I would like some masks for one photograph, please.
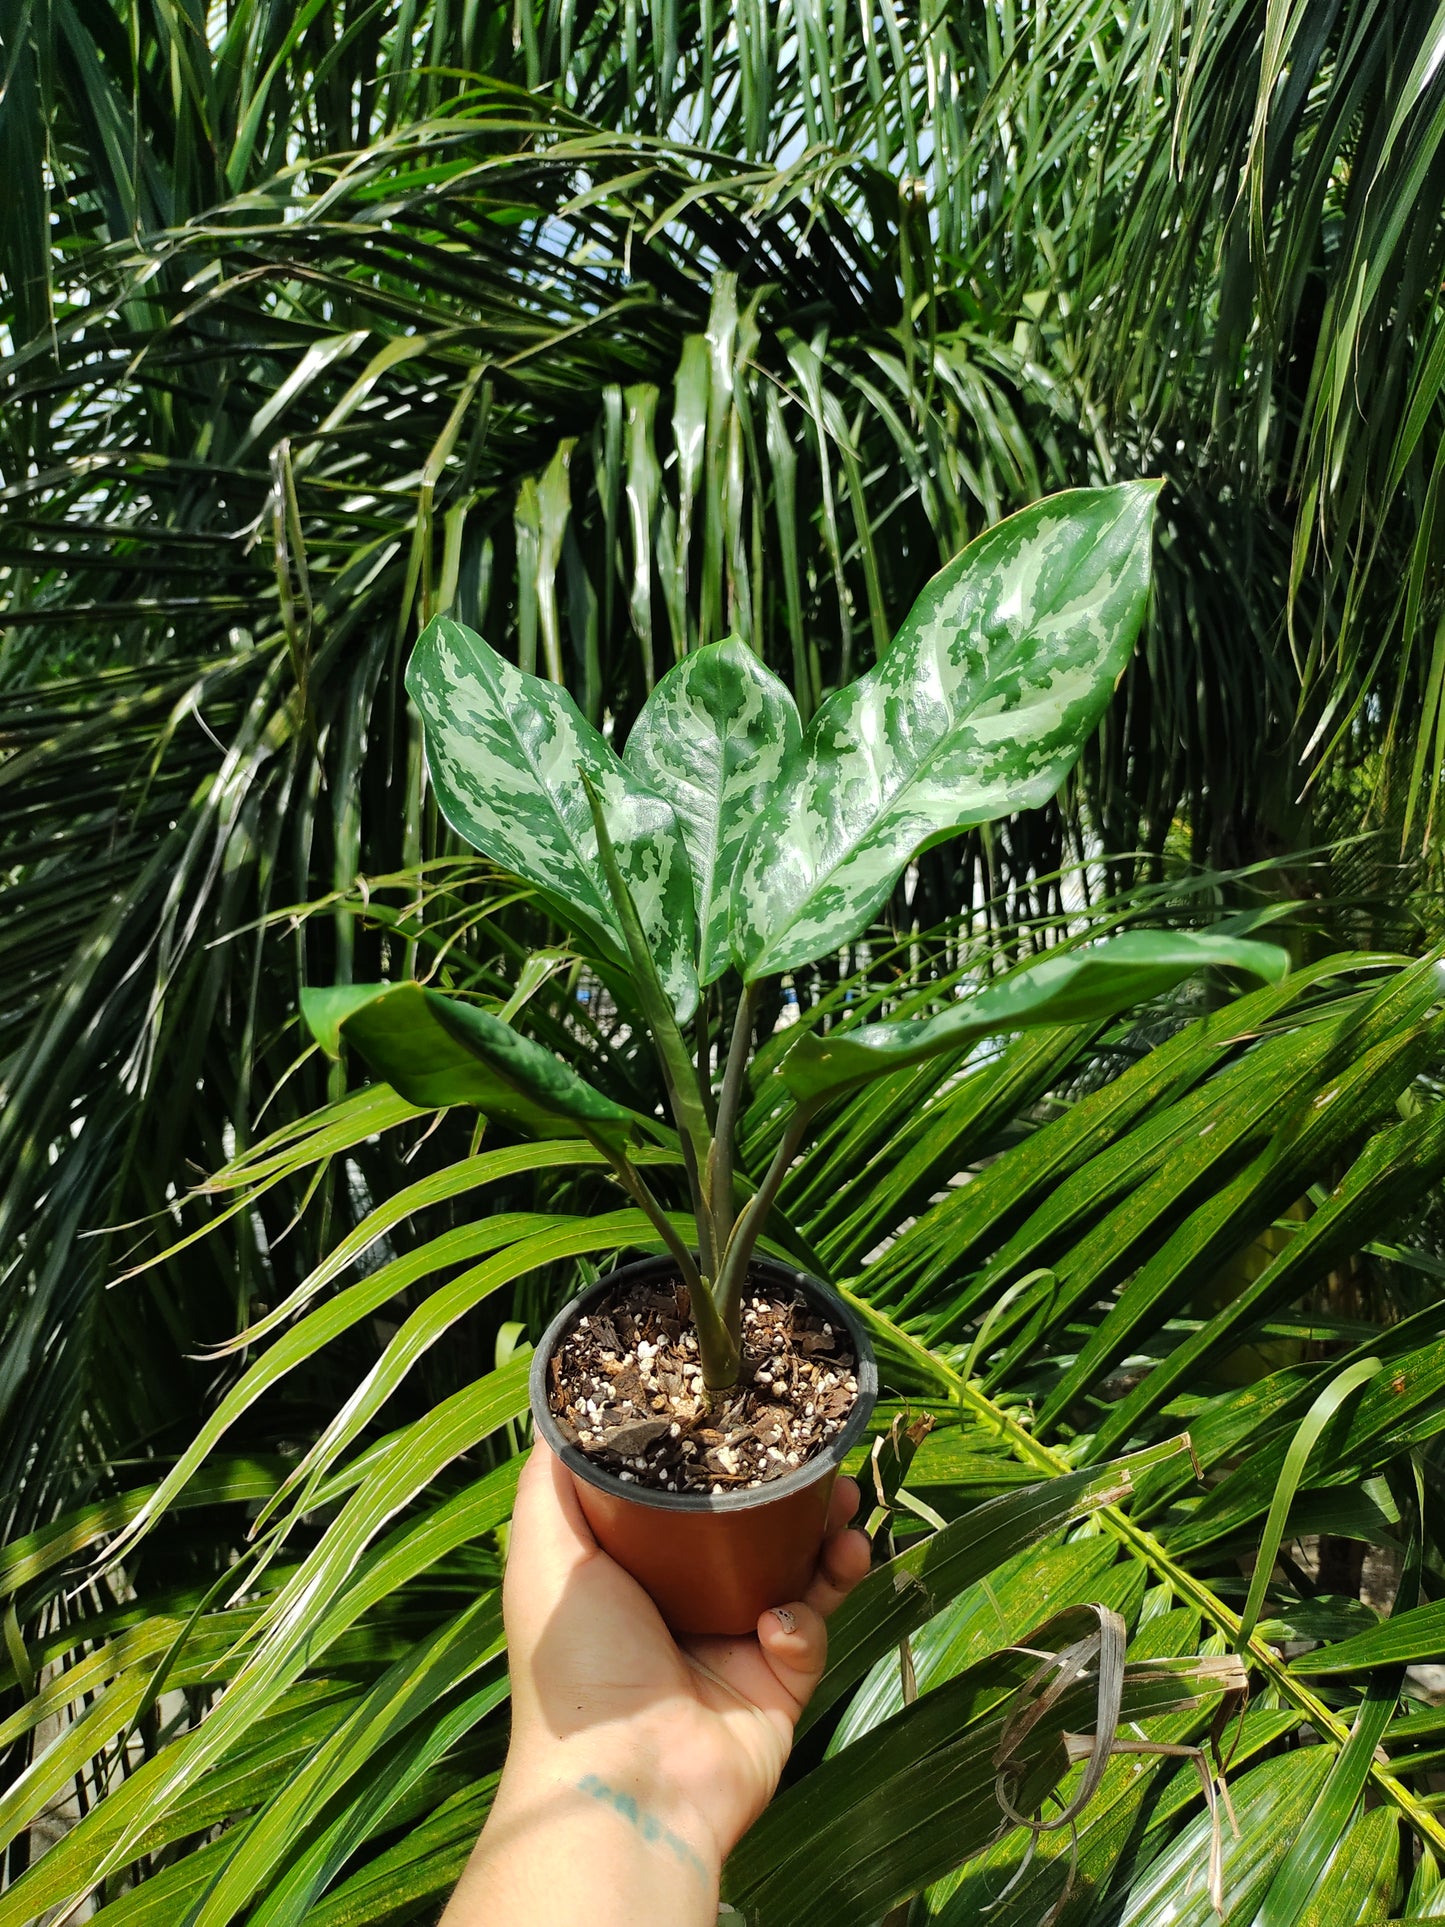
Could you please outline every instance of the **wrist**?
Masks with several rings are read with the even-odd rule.
[[[660,1749],[653,1749],[633,1733],[619,1733],[603,1725],[561,1739],[515,1731],[496,1804],[513,1809],[544,1805],[567,1795],[611,1813],[645,1845],[656,1848],[704,1881],[717,1882],[726,1850],[709,1813],[687,1792],[674,1762],[669,1772]]]
[[[482,1835],[444,1918],[444,1927],[531,1927],[539,1920],[585,1920],[593,1927],[635,1927],[639,1919],[669,1922],[669,1927],[715,1927],[720,1869],[710,1829],[699,1815],[677,1797],[650,1759],[606,1744],[606,1727],[544,1744],[514,1744]]]

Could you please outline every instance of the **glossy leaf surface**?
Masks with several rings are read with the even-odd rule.
[[[1105,490],[1072,490],[1040,502],[989,529],[932,579],[875,667],[827,700],[809,725],[798,763],[774,795],[733,881],[734,945],[750,981],[808,962],[859,934],[884,900],[911,856],[963,828],[1043,803],[1058,789],[1095,726],[1134,646],[1148,593],[1154,483],[1129,483]]]
[[[828,958],[832,1021],[946,1008],[953,968],[1049,902],[1061,851],[1101,841],[1113,891],[1205,851],[1229,867],[1312,842],[1301,947],[1431,948],[1440,934],[1445,130],[1442,0],[820,9],[673,2],[210,7],[61,0],[8,7],[0,107],[5,516],[0,1184],[0,1490],[19,1549],[1,1659],[4,1731],[47,1709],[5,1760],[11,1776],[52,1748],[76,1769],[2,1875],[7,1918],[180,1923],[255,1829],[258,1906],[323,1927],[425,1927],[488,1812],[506,1709],[468,1714],[468,1681],[348,1753],[344,1785],[302,1776],[387,1671],[496,1582],[513,1422],[436,1474],[356,1560],[353,1624],[174,1801],[157,1792],[297,1551],[279,1551],[246,1606],[200,1597],[248,1549],[255,1508],[385,1357],[400,1379],[293,1531],[308,1551],[410,1420],[490,1368],[491,1326],[510,1317],[535,1336],[586,1260],[531,1272],[419,1355],[391,1337],[481,1254],[607,1207],[593,1146],[543,1138],[478,1193],[421,1187],[467,1154],[476,1114],[419,1114],[383,1085],[317,1110],[361,1064],[293,1063],[296,980],[424,975],[442,945],[464,991],[495,1007],[532,903],[454,935],[495,891],[437,821],[398,667],[414,632],[440,609],[569,687],[592,724],[635,716],[658,673],[732,627],[790,680],[805,718],[879,654],[928,575],[1003,513],[1101,474],[1169,473],[1147,640],[1058,804],[924,857],[910,904],[921,946],[854,980]],[[1388,1579],[1415,1533],[1430,1595],[1441,1589],[1443,1447],[1421,1354],[1441,1344],[1440,1053],[1403,1084],[1352,1069],[1383,1041],[1339,1018],[1398,964],[1335,952],[1336,997],[1316,977],[1199,1020],[1194,996],[1133,1023],[1040,1032],[963,1069],[941,1057],[839,1099],[782,1205],[830,1270],[876,1304],[894,1406],[910,1391],[939,1422],[929,1504],[955,1522],[985,1494],[1051,1480],[1126,1439],[1189,1427],[1211,1483],[1272,1454],[1352,1358],[1413,1359],[1395,1413],[1323,1441],[1282,1552],[1353,1598],[1352,1562]],[[1366,1798],[1296,1927],[1440,1915],[1442,1716],[1415,1699],[1370,1765]],[[1244,1484],[1187,1540],[1200,1490],[1187,1463],[1067,1535],[1200,1616],[1185,1650],[1227,1637],[1265,1512]],[[1158,1913],[1203,1923],[1208,1822],[1191,1762],[1119,1759],[1080,1825],[1080,1877],[1061,1927],[1115,1927],[1129,1890],[1199,1817]],[[1267,1645],[1253,1660],[1256,1709],[1221,1736],[1243,1839],[1225,1822],[1227,1918],[1252,1927],[1251,1845],[1299,1833],[1299,1806],[1249,1795],[1261,1730],[1287,1776],[1341,1746],[1363,1675],[1286,1673]],[[237,1435],[258,1468],[193,1490],[108,1578],[89,1566],[255,1363],[272,1374]],[[949,1926],[1039,1927],[1059,1894],[1069,1842],[997,1904],[1027,1844],[1016,1831],[973,1860]],[[593,1004],[565,1012],[575,1071],[646,1114],[623,1025]],[[85,1754],[98,1679],[155,1682],[155,1635],[187,1624],[162,1706]],[[1278,1567],[1260,1624],[1338,1643],[1356,1629]],[[973,1809],[923,1818],[959,1856],[993,1822],[986,1759]],[[137,1857],[86,1898],[119,1818],[142,1815]],[[1121,1314],[1052,1422],[1036,1416],[1106,1316]],[[1344,1103],[1349,1124],[1291,1149],[1287,1121]],[[116,1275],[173,1237],[173,1211],[195,1242],[139,1279]],[[562,998],[541,997],[526,1032],[557,1050]],[[773,1126],[761,1096],[743,1168],[759,1172]],[[1295,865],[1220,886],[1298,889]],[[389,900],[382,872],[426,859]],[[1266,1153],[1297,1187],[1279,1208]],[[496,1471],[489,1508],[461,1499]]]
[[[1052,1535],[1069,1522],[1129,1497],[1135,1477],[1152,1464],[1183,1455],[1185,1443],[1176,1439],[1134,1459],[1085,1473],[1069,1473],[1023,1490],[1000,1495],[876,1569],[841,1605],[830,1628],[828,1663],[819,1686],[799,1722],[799,1732],[805,1731],[884,1653],[929,1620],[959,1594],[1021,1548]]]
[[[590,1086],[559,1058],[491,1013],[413,983],[344,986],[302,992],[302,1013],[322,1046],[335,1056],[342,1038],[355,1046],[372,1070],[408,1101],[426,1108],[464,1104],[498,1115],[538,1136],[593,1134],[620,1140],[632,1135],[638,1123],[633,1114]]]
[[[1224,1881],[1229,1915],[1240,1921],[1252,1918],[1250,1910],[1265,1890],[1310,1811],[1331,1763],[1327,1750],[1292,1751],[1253,1768],[1233,1786],[1230,1797],[1239,1832],[1224,1822],[1222,1841]],[[1207,1927],[1216,1920],[1203,1874],[1209,1855],[1211,1828],[1208,1814],[1199,1813],[1129,1886],[1118,1917],[1119,1927]]]
[[[1022,1640],[1042,1612],[1051,1613],[1097,1599],[1099,1584],[1116,1554],[1109,1539],[1098,1537],[1065,1544],[1028,1547],[1010,1557],[968,1588],[910,1636],[910,1650],[915,1683],[920,1695],[962,1672],[988,1654]],[[892,1650],[874,1664],[854,1694],[828,1746],[830,1756],[899,1711],[905,1703],[897,1652]],[[965,1533],[974,1514],[954,1526],[953,1530]]]
[[[955,1008],[935,1017],[877,1023],[823,1035],[805,1034],[783,1060],[779,1074],[799,1098],[875,1077],[945,1052],[961,1049],[976,1039],[1031,1027],[1097,1022],[1165,992],[1210,965],[1247,972],[1274,983],[1288,972],[1288,955],[1277,947],[1245,939],[1202,933],[1129,932],[1086,949],[1048,958],[960,1000]]]
[[[733,873],[772,791],[779,786],[797,758],[802,731],[792,694],[743,641],[735,636],[690,652],[655,686],[627,739],[624,763],[673,806],[691,864],[698,931],[698,971],[703,986],[715,981],[731,963],[730,889]]]
[[[443,812],[456,832],[503,867],[537,888],[561,919],[616,963],[626,962],[623,941],[598,860],[595,832],[578,773],[586,771],[602,798],[617,855],[656,955],[658,971],[681,1019],[696,1007],[697,985],[692,955],[693,895],[687,855],[671,805],[624,765],[562,687],[524,673],[460,623],[438,617],[423,633],[408,664],[406,687],[425,719],[428,766]]]

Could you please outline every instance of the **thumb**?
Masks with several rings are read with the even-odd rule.
[[[780,1686],[794,1700],[799,1714],[812,1696],[826,1665],[827,1639],[825,1623],[820,1613],[802,1600],[764,1612],[758,1621],[757,1634],[762,1653]]]

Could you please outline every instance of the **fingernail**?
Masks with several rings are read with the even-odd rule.
[[[796,1619],[794,1614],[785,1608],[773,1608],[772,1615],[778,1621],[785,1633],[793,1633],[796,1629]]]

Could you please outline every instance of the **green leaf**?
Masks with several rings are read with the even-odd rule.
[[[561,1060],[493,1014],[413,983],[342,986],[302,991],[302,1014],[323,1047],[334,1056],[342,1039],[356,1047],[374,1071],[408,1101],[426,1109],[467,1103],[540,1136],[585,1135],[624,1141],[637,1131],[636,1116],[586,1083]]]
[[[1073,1927],[1090,1916],[1077,1903],[1106,1889],[1121,1860],[1137,1864],[1148,1857],[1147,1834],[1162,1825],[1168,1828],[1201,1794],[1196,1771],[1175,1756],[1128,1753],[1113,1758],[1096,1792],[1073,1826],[1035,1837],[1015,1828],[1003,1834],[983,1853],[930,1889],[928,1920],[931,1927],[1040,1927],[1073,1872],[1076,1902],[1060,1916]],[[1186,1610],[1156,1612],[1129,1646],[1129,1665],[1157,1658],[1179,1657],[1196,1651],[1200,1635],[1199,1619]],[[1127,1736],[1169,1746],[1187,1746],[1208,1726],[1212,1709],[1206,1706],[1156,1719]],[[1237,1772],[1249,1756],[1290,1727],[1289,1715],[1255,1713],[1230,1729],[1231,1765]],[[1063,1805],[1071,1802],[1087,1767],[1080,1763],[1063,1781],[1056,1796]]]
[[[1270,1138],[1244,1168],[1230,1173],[1225,1141],[1235,1135],[1235,1118],[1218,1111],[1210,1189],[1159,1245],[1145,1215],[1161,1185],[1152,1180],[1119,1215],[1122,1227],[1131,1217],[1138,1242],[1156,1247],[1051,1389],[1038,1416],[1040,1426],[1054,1423],[1086,1385],[1097,1385],[1113,1364],[1137,1348],[1143,1330],[1160,1323],[1218,1274],[1220,1267],[1262,1234],[1383,1114],[1427,1065],[1438,1048],[1428,1026],[1400,1032],[1336,1075],[1325,1088],[1270,1089],[1258,1076],[1253,1080],[1258,1122],[1272,1126]],[[1057,1296],[1053,1329],[1060,1330],[1060,1314],[1088,1300],[1086,1275],[1077,1273]],[[1110,1413],[1092,1449],[1101,1455],[1121,1445]],[[1175,1159],[1182,1175],[1197,1147],[1181,1142]],[[1159,1174],[1168,1188],[1169,1172]]]
[[[535,888],[562,922],[585,937],[607,960],[626,967],[627,953],[599,864],[591,815],[578,777],[585,770],[602,797],[619,861],[654,949],[660,975],[683,1022],[696,1007],[697,985],[692,953],[693,889],[687,856],[671,805],[625,766],[564,690],[515,668],[472,631],[439,616],[422,633],[407,667],[406,688],[424,717],[428,767],[443,814],[459,836]]]
[[[821,1035],[806,1032],[783,1060],[779,1073],[799,1099],[874,1077],[941,1053],[957,1050],[978,1038],[1031,1027],[1096,1022],[1163,993],[1209,964],[1246,971],[1269,982],[1277,982],[1288,972],[1288,955],[1277,947],[1224,935],[1182,932],[1130,932],[1089,948],[1047,958],[959,1001],[953,1009],[933,1018],[882,1022]]]
[[[433,1405],[380,1457],[311,1552],[269,1601],[246,1664],[184,1747],[168,1749],[148,1813],[171,1803],[209,1772],[264,1711],[274,1706],[310,1663],[319,1627],[353,1584],[360,1561],[384,1527],[451,1462],[526,1409],[528,1359],[524,1356]],[[45,1783],[60,1786],[73,1770],[70,1754],[83,1758],[88,1737],[79,1720],[66,1734],[66,1745],[45,1756]],[[100,1867],[108,1873],[132,1858],[145,1823],[138,1819],[110,1844]],[[0,1801],[0,1828],[12,1812],[21,1815],[42,1790],[34,1770]],[[137,1682],[136,1704],[145,1682]]]
[[[743,641],[734,636],[692,651],[657,684],[630,732],[623,759],[654,791],[671,799],[690,861],[696,902],[699,980],[704,987],[720,977],[731,963],[730,884],[739,859],[772,791],[788,776],[801,745],[801,726],[792,694]]]
[[[996,1654],[934,1690],[809,1773],[775,1799],[728,1858],[723,1890],[756,1927],[867,1927],[899,1899],[920,1889],[985,1847],[1003,1823],[995,1798],[996,1755],[1013,1693],[1027,1681],[1037,1661],[1018,1650]],[[1068,1769],[1062,1733],[1083,1730],[1098,1714],[1098,1682],[1070,1685],[1048,1705],[1035,1700],[1040,1717],[1030,1729],[1014,1801],[1023,1810],[1039,1805]],[[1125,1674],[1121,1713],[1124,1720],[1141,1720],[1185,1709],[1221,1689],[1208,1660],[1156,1661]]]
[[[1029,1546],[980,1579],[909,1637],[917,1693],[923,1694],[967,1669],[990,1653],[1014,1644],[1038,1623],[1041,1600],[1054,1612],[1098,1598],[1098,1584],[1116,1556],[1117,1547],[1109,1538],[1097,1537],[1057,1546]],[[904,1699],[898,1653],[892,1650],[877,1661],[852,1698],[827,1748],[829,1757],[902,1709]]]
[[[1336,1410],[1321,1438],[1304,1498],[1315,1488],[1326,1509],[1342,1496],[1336,1488],[1356,1486],[1397,1452],[1418,1447],[1445,1428],[1445,1349],[1436,1338],[1414,1348],[1394,1350],[1387,1327],[1371,1338],[1372,1351],[1387,1358],[1387,1370],[1373,1373],[1358,1395]],[[1205,1469],[1219,1461],[1218,1438],[1242,1423],[1247,1452],[1194,1509],[1167,1531],[1171,1552],[1192,1554],[1201,1546],[1236,1534],[1272,1505],[1296,1439],[1295,1427],[1270,1427],[1270,1407],[1281,1395],[1298,1409],[1320,1383],[1321,1372],[1277,1372],[1205,1415],[1219,1415],[1219,1430],[1202,1423],[1193,1428]],[[1289,1415],[1275,1406],[1278,1419]],[[1393,1328],[1408,1335],[1408,1325]],[[1429,1321],[1439,1322],[1432,1308]]]
[[[14,1539],[0,1551],[0,1599],[6,1599],[124,1527],[144,1509],[160,1487],[152,1485],[98,1501],[71,1512],[36,1532]],[[278,1457],[260,1459],[215,1457],[197,1472],[189,1490],[171,1503],[189,1508],[262,1501],[275,1491],[285,1473],[287,1462]]]
[[[887,1651],[933,1617],[954,1598],[1014,1554],[1074,1521],[1129,1497],[1136,1475],[1159,1460],[1187,1451],[1187,1441],[1174,1440],[1089,1474],[1073,1471],[990,1501],[873,1571],[842,1604],[830,1622],[828,1664],[817,1690],[798,1723],[802,1734]]]
[[[1376,1807],[1356,1818],[1338,1845],[1327,1870],[1303,1912],[1297,1918],[1297,1927],[1373,1927],[1388,1920],[1399,1860],[1400,1829],[1398,1815],[1389,1807]]]
[[[1288,1854],[1272,1880],[1255,1917],[1255,1927],[1296,1927],[1332,1856],[1337,1852],[1365,1787],[1376,1748],[1382,1738],[1398,1700],[1399,1672],[1392,1672],[1375,1681],[1360,1708],[1349,1738],[1335,1759],[1327,1781],[1290,1846]]]
[[[546,1214],[490,1212],[375,1267],[310,1311],[256,1358],[222,1397],[159,1486],[150,1489],[129,1513],[117,1539],[106,1549],[107,1564],[119,1560],[163,1512],[178,1504],[221,1436],[277,1382],[382,1306],[433,1273],[503,1248],[526,1248],[533,1233],[576,1220],[552,1218]],[[449,1286],[473,1286],[489,1275],[486,1266],[468,1266]],[[434,1293],[426,1293],[423,1303],[433,1303]]]
[[[1241,1650],[1247,1645],[1262,1610],[1266,1589],[1280,1548],[1293,1499],[1303,1477],[1310,1453],[1338,1409],[1356,1390],[1383,1369],[1380,1359],[1367,1358],[1339,1372],[1317,1396],[1290,1443],[1265,1525],[1240,1626],[1239,1643]]]
[[[147,1680],[143,1671],[123,1676],[100,1692],[79,1715],[61,1729],[61,1736],[12,1781],[0,1799],[0,1847],[6,1847],[24,1831],[85,1765],[127,1728],[146,1698]]]
[[[936,1329],[953,1330],[968,1306],[985,1298],[997,1303],[996,1288],[1027,1267],[1023,1250],[1017,1266],[1010,1265],[1006,1247],[994,1265],[981,1266],[981,1258],[997,1247],[1000,1232],[1054,1199],[1063,1209],[1040,1243],[1025,1237],[1024,1250],[1055,1255],[1068,1226],[1090,1221],[1102,1201],[1130,1189],[1166,1152],[1171,1129],[1157,1125],[1161,1110],[1178,1115],[1178,1102],[1225,1063],[1232,1038],[1282,1017],[1304,994],[1316,970],[1294,972],[1282,988],[1259,990],[1183,1029],[1112,1080],[1076,1100],[1060,1116],[1033,1133],[905,1229],[870,1270],[870,1296],[914,1284],[914,1296],[944,1292]],[[1141,1171],[1139,1152],[1151,1137],[1153,1148]],[[1000,1054],[1005,1065],[1020,1052],[1018,1042]]]
[[[221,1839],[196,1847],[175,1864],[162,1867],[155,1875],[105,1907],[97,1917],[105,1920],[108,1927],[171,1927],[190,1916],[190,1904],[203,1893],[232,1845],[234,1834],[243,1833],[250,1823],[242,1820],[238,1827]]]
[[[1238,1831],[1224,1818],[1222,1838],[1223,1879],[1226,1919],[1242,1923],[1252,1919],[1251,1909],[1284,1857],[1317,1796],[1331,1760],[1330,1750],[1320,1747],[1292,1751],[1264,1762],[1231,1786],[1231,1802]],[[1115,1916],[1120,1927],[1217,1927],[1203,1872],[1210,1852],[1211,1826],[1209,1814],[1201,1813],[1137,1876]]]
[[[291,1472],[286,1485],[261,1515],[263,1520],[304,1481],[308,1493],[298,1509],[308,1511],[317,1482],[393,1393],[397,1391],[420,1358],[450,1332],[462,1318],[498,1288],[530,1273],[577,1256],[599,1256],[643,1243],[653,1228],[641,1211],[629,1208],[607,1213],[582,1214],[553,1220],[539,1219],[536,1234],[515,1238],[483,1263],[469,1267],[435,1287],[407,1315],[361,1384],[333,1415],[309,1450]],[[268,1359],[287,1342],[282,1339],[267,1355]],[[325,1309],[334,1310],[338,1300],[332,1300]]]
[[[452,1888],[472,1851],[494,1794],[497,1775],[492,1774],[478,1785],[463,1788],[406,1830],[401,1839],[365,1863],[314,1905],[307,1917],[309,1927],[362,1927]]]
[[[1256,1635],[1268,1645],[1278,1646],[1299,1642],[1328,1643],[1351,1638],[1364,1631],[1373,1631],[1380,1622],[1373,1608],[1348,1594],[1322,1594],[1311,1597],[1291,1598],[1285,1602],[1272,1604],[1269,1614],[1256,1625]]]
[[[1349,1673],[1388,1664],[1437,1663],[1445,1652],[1445,1601],[1435,1601],[1404,1612],[1335,1645],[1323,1647],[1293,1660],[1290,1671],[1313,1676]]]
[[[1101,1433],[1111,1438],[1127,1437],[1137,1426],[1142,1413],[1158,1410],[1173,1394],[1207,1375],[1215,1361],[1237,1347],[1239,1339],[1273,1310],[1299,1296],[1303,1288],[1360,1249],[1382,1222],[1397,1222],[1445,1166],[1445,1107],[1436,1105],[1409,1116],[1371,1140],[1355,1162],[1288,1243],[1254,1280],[1231,1292],[1227,1301],[1197,1332],[1179,1342],[1133,1390],[1115,1404]]]
[[[684,1152],[701,1161],[708,1146],[708,1118],[698,1074],[686,1041],[671,1009],[630,888],[618,862],[599,793],[585,774],[581,782],[595,826],[599,859],[628,952],[638,1004],[662,1070],[672,1116],[677,1120]]]
[[[799,758],[774,795],[733,879],[733,943],[749,981],[809,962],[857,935],[881,906],[909,857],[969,826],[1041,804],[1056,792],[1094,728],[1131,654],[1145,608],[1149,581],[1151,516],[1159,484],[1134,481],[1111,489],[1069,491],[1035,504],[980,536],[928,584],[888,650],[868,673],[827,700],[808,727]]]
[[[244,1745],[228,1754],[224,1765],[204,1777],[198,1795],[163,1807],[151,1798],[153,1787],[191,1742],[189,1734],[140,1764],[0,1897],[0,1927],[25,1927],[49,1908],[86,1891],[108,1846],[133,1822],[138,1822],[145,1852],[150,1852],[257,1805],[325,1740],[357,1693],[330,1682],[301,1687],[277,1713],[259,1716],[248,1731]],[[212,1848],[193,1849],[180,1865],[204,1867],[203,1887],[249,1823],[241,1820]],[[172,1868],[146,1881],[138,1892],[164,1901]],[[180,1915],[162,1905],[134,1916],[170,1927]],[[130,1921],[133,1895],[123,1897],[108,1909],[116,1919]]]
[[[455,1736],[435,1716],[436,1701],[451,1687],[469,1678],[504,1649],[499,1601],[493,1592],[472,1602],[391,1667],[266,1808],[240,1842],[195,1916],[196,1927],[225,1927],[275,1874],[278,1856],[312,1813],[344,1788],[349,1774],[365,1763],[368,1753],[409,1725],[421,1721],[428,1736],[408,1769],[414,1772],[430,1764],[428,1747],[438,1752]],[[324,1835],[322,1869],[300,1862],[304,1900],[310,1899],[308,1875],[314,1876],[325,1867]],[[394,1797],[405,1772],[377,1791],[382,1812],[389,1796]],[[498,1691],[483,1697],[487,1709],[505,1695],[505,1681],[498,1681]],[[264,1903],[253,1918],[273,1921],[278,1910]],[[281,1916],[289,1922],[305,1916],[286,1907]],[[288,1898],[284,1886],[277,1888],[277,1897]]]
[[[468,1158],[402,1187],[382,1202],[334,1247],[286,1298],[217,1350],[234,1351],[254,1344],[288,1322],[335,1279],[386,1238],[393,1228],[429,1207],[439,1205],[515,1175],[604,1164],[606,1155],[600,1147],[578,1140],[510,1145]],[[639,1147],[633,1154],[634,1163],[645,1164],[675,1162],[676,1158],[655,1147]]]

